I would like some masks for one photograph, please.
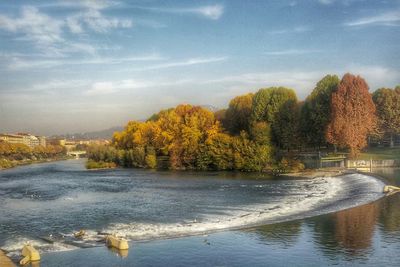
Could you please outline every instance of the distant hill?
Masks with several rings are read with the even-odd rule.
[[[52,136],[55,138],[78,139],[76,140],[96,139],[111,139],[114,132],[123,130],[123,126],[116,126],[118,127],[113,127],[108,129],[97,131],[81,133],[77,133],[71,134]]]

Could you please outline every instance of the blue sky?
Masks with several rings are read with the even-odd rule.
[[[111,1],[1,1],[0,6],[0,132],[27,131],[42,134],[91,131],[125,124],[128,120],[145,118],[160,109],[183,103],[226,107],[232,97],[264,87],[285,86],[295,89],[300,100],[305,98],[318,80],[328,73],[340,75],[350,72],[364,76],[372,91],[380,87],[393,87],[400,83],[400,0],[343,0],[185,1]]]

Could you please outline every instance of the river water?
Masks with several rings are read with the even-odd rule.
[[[247,174],[227,172],[162,172],[133,169],[121,169],[90,171],[84,170],[84,160],[69,160],[21,167],[0,172],[0,247],[8,252],[11,257],[17,258],[22,245],[28,241],[36,246],[43,254],[41,266],[207,266],[235,266],[296,265],[309,266],[332,265],[363,265],[376,266],[382,264],[390,265],[398,261],[400,222],[399,196],[382,197],[383,182],[373,177],[360,174],[351,174],[340,177],[324,177],[312,179],[278,179],[260,174]],[[132,241],[133,246],[128,255],[116,256],[99,242],[105,233],[115,233]],[[388,178],[387,183],[400,184],[400,172],[395,169],[375,170]],[[80,229],[85,229],[87,233],[83,240],[76,240],[72,234]],[[88,261],[87,257],[97,259]]]

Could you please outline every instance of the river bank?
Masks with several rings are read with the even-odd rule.
[[[10,169],[21,166],[29,165],[34,164],[46,163],[60,161],[66,160],[73,159],[72,157],[65,156],[63,157],[51,158],[47,159],[35,160],[26,159],[22,160],[13,160],[8,162],[10,162],[10,166],[6,167],[0,166],[0,171]]]

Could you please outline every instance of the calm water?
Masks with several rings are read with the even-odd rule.
[[[16,258],[23,243],[29,240],[43,252],[41,266],[264,266],[310,266],[339,265],[396,266],[400,258],[400,194],[374,201],[382,197],[382,182],[371,177],[355,174],[337,178],[326,177],[310,180],[276,179],[252,174],[216,173],[158,172],[122,169],[101,171],[86,171],[83,167],[83,161],[66,161],[54,163],[28,166],[0,172],[0,247],[9,251],[9,255]],[[120,255],[107,249],[99,242],[102,232],[119,234],[133,240],[128,255]],[[400,184],[400,171],[395,169],[376,170],[387,177],[390,184]],[[87,229],[89,234],[81,243],[71,237],[72,233],[82,228]],[[56,243],[50,244],[41,238],[51,235]],[[264,225],[269,225],[243,229],[250,225]],[[242,229],[230,231],[220,231],[227,229]],[[83,246],[94,248],[78,249]],[[334,212],[327,215],[314,216]]]

